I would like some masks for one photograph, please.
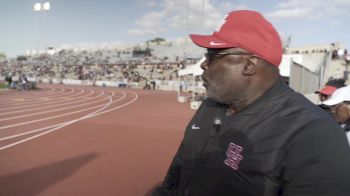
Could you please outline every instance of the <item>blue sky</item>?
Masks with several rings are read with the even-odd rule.
[[[292,36],[291,46],[299,46],[315,44],[324,44],[336,42],[342,43],[346,48],[350,49],[350,0],[232,0],[228,1],[224,0],[91,0],[50,0],[51,8],[48,12],[33,12],[33,6],[35,2],[43,3],[47,1],[23,0],[1,0],[0,13],[1,22],[0,35],[0,51],[11,57],[22,54],[28,49],[42,48],[44,45],[58,47],[66,45],[109,43],[134,43],[146,41],[159,36],[173,41],[180,37],[187,37],[189,33],[211,34],[226,13],[239,9],[249,9],[259,11],[273,23],[283,39]]]

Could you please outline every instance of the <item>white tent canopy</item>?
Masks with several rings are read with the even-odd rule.
[[[291,62],[293,61],[299,64],[302,64],[302,55],[283,55],[282,58],[282,60],[279,66],[280,74],[281,76],[290,77]]]
[[[186,75],[190,75],[197,76],[202,75],[203,71],[200,66],[205,60],[205,57],[202,57],[198,62],[192,65],[185,66],[187,67],[184,69],[179,70],[179,75],[181,76]]]

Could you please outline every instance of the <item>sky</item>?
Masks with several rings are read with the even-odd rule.
[[[188,37],[189,33],[206,34],[211,34],[221,21],[226,13],[235,10],[247,9],[260,12],[273,24],[283,39],[291,38],[291,46],[301,46],[317,44],[330,44],[338,41],[346,48],[350,48],[350,0],[222,0],[50,0],[50,10],[34,12],[33,7],[35,3],[45,3],[45,0],[0,0],[0,53],[4,53],[9,57],[25,54],[27,49],[40,49],[46,46],[56,47],[86,45],[96,45],[110,43],[138,43],[159,37],[174,41],[178,38]]]

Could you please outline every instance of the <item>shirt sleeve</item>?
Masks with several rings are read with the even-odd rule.
[[[297,133],[290,140],[286,155],[282,177],[284,182],[283,189],[282,187],[283,196],[308,196],[312,195],[323,196],[341,196],[350,195],[350,148],[345,134],[336,123],[318,122],[313,122],[308,125],[306,125],[299,129]]]

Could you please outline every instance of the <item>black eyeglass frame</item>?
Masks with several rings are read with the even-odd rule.
[[[340,103],[339,103],[335,105],[331,106],[331,112],[334,113],[338,110],[338,108],[344,105],[350,105],[350,101],[345,101]]]
[[[220,52],[218,53],[211,54],[209,53],[205,53],[205,55],[204,55],[206,59],[206,61],[212,62],[214,61],[222,58],[229,55],[243,55],[254,56],[258,56],[252,53],[242,52],[228,53]]]

